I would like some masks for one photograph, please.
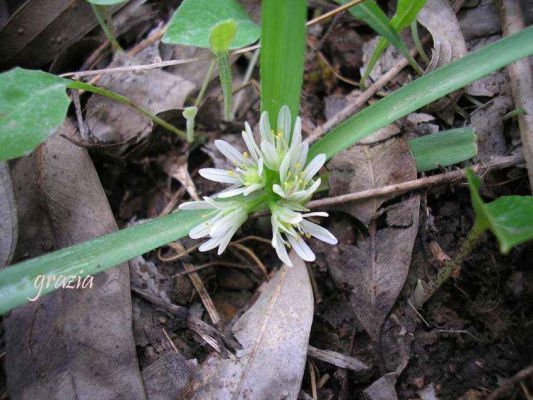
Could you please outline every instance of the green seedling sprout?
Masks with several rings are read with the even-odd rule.
[[[237,25],[235,20],[231,19],[217,24],[210,30],[209,41],[211,50],[215,56],[219,69],[219,75],[224,97],[224,116],[225,120],[230,121],[233,119],[232,110],[232,78],[231,65],[229,57],[229,52],[230,46],[235,38],[237,30]]]
[[[488,204],[484,203],[479,193],[480,180],[471,169],[467,169],[467,175],[472,203],[475,213],[475,221],[456,256],[446,263],[436,276],[427,283],[419,280],[412,297],[413,305],[418,308],[422,307],[427,301],[452,274],[459,272],[462,263],[465,259],[481,241],[486,231],[490,230],[497,238],[502,253],[507,254],[514,246],[533,239],[533,196],[504,196]]]
[[[423,45],[420,39],[418,28],[417,20],[416,19],[412,21],[411,26],[411,33],[412,39],[414,43],[418,53],[426,65],[430,65],[430,60],[428,56],[423,47]]]
[[[194,131],[195,119],[198,110],[196,106],[192,106],[184,109],[183,114],[183,115],[186,120],[186,131],[187,139],[188,143],[192,143],[194,140]]]
[[[109,6],[117,4],[124,3],[126,0],[86,0],[90,3],[97,20],[105,35],[111,44],[115,51],[123,51],[114,34],[114,30],[110,11]]]

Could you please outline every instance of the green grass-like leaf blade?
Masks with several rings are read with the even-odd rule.
[[[363,3],[353,7],[348,11],[355,17],[363,21],[375,31],[398,49],[401,53],[420,74],[421,72],[412,56],[410,55],[409,50],[396,29],[389,20],[386,15],[374,0],[368,0]],[[371,60],[365,72],[364,76],[367,77],[370,73],[372,67],[371,63],[376,63],[377,59],[375,60]],[[350,0],[335,0],[337,3],[344,4]]]
[[[408,141],[409,146],[415,160],[418,172],[422,172],[459,163],[469,159],[477,154],[476,136],[472,128],[459,128],[427,135],[417,138]]]
[[[66,115],[71,100],[66,96],[66,86],[68,81],[45,72],[15,68],[0,75],[0,160],[7,160],[27,155],[38,145],[46,140],[62,123]]]
[[[169,24],[163,40],[164,43],[209,48],[209,36],[211,28],[221,22],[231,19],[235,20],[238,28],[235,38],[232,42],[230,48],[235,49],[246,46],[256,41],[259,37],[261,33],[261,28],[251,20],[249,16],[240,4],[235,0],[184,0],[174,14]]]
[[[388,125],[392,122],[484,76],[516,60],[533,54],[533,27],[528,27],[520,32],[500,40],[488,46],[427,74],[410,83],[356,114],[332,130],[311,147],[308,159],[324,152],[329,158],[379,129]]]
[[[390,22],[393,28],[399,33],[408,26],[415,20],[418,13],[425,4],[427,0],[399,0],[398,3],[396,12]],[[388,46],[389,42],[383,35],[379,40],[368,64],[363,77],[363,81],[365,82],[383,52]]]
[[[278,112],[283,105],[287,105],[291,112],[292,116],[298,115],[303,75],[305,41],[307,5],[305,0],[263,0],[262,5],[262,31],[260,61],[261,99],[261,109],[268,112],[271,126],[276,128]]]
[[[515,246],[533,239],[533,196],[504,196],[488,204],[484,203],[479,193],[480,180],[471,169],[467,169],[467,175],[472,203],[476,217],[475,225],[484,230],[490,229],[498,240],[502,252],[506,254]]]
[[[38,288],[33,287],[36,276],[44,274],[58,276],[79,275],[83,277],[95,274],[184,236],[188,234],[191,228],[203,221],[201,215],[206,211],[181,211],[162,217],[125,229],[118,231],[57,251],[8,267],[0,271],[0,315],[19,305],[23,304],[38,293]],[[48,288],[43,288],[43,295],[54,290],[54,285]]]

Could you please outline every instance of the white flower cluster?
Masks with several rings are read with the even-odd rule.
[[[279,258],[287,265],[293,266],[286,249],[292,247],[304,261],[314,261],[315,255],[303,239],[313,237],[331,244],[336,244],[337,240],[327,229],[305,219],[309,217],[328,217],[326,212],[310,212],[305,206],[320,185],[322,180],[313,178],[326,161],[326,155],[320,154],[307,163],[308,145],[302,141],[301,130],[301,119],[297,116],[291,136],[291,115],[288,106],[283,106],[279,112],[276,133],[271,129],[267,113],[262,114],[260,120],[260,131],[261,141],[259,145],[255,142],[249,123],[245,123],[245,130],[241,133],[248,150],[242,153],[225,141],[216,139],[215,144],[218,149],[235,167],[230,170],[211,168],[204,168],[199,171],[200,175],[210,180],[230,184],[228,188],[211,198],[206,196],[203,201],[193,201],[181,205],[180,209],[203,209],[208,210],[205,215],[206,221],[191,230],[190,237],[195,239],[205,237],[210,238],[200,246],[200,251],[206,251],[218,247],[218,255],[223,252],[238,229],[246,220],[249,213],[266,208],[270,209],[273,235],[272,244]]]

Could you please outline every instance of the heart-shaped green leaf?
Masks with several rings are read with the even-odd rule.
[[[237,30],[237,25],[235,20],[231,19],[226,21],[221,22],[212,27],[209,37],[210,46],[213,53],[218,54],[218,53],[227,52],[235,38]]]
[[[0,75],[0,160],[12,159],[29,154],[35,147],[47,139],[62,123],[66,115],[70,101],[66,93],[66,87],[69,81],[41,71],[25,70],[20,68],[16,68]]]
[[[501,197],[491,203],[485,204],[479,194],[480,180],[470,168],[467,172],[467,177],[470,189],[472,203],[476,216],[476,224],[482,229],[490,229],[496,237],[500,245],[500,250],[504,253],[508,253],[513,247],[517,245],[533,239],[533,196],[507,196]]]
[[[210,48],[209,37],[212,28],[221,22],[233,19],[237,26],[237,30],[235,38],[230,47],[232,49],[240,48],[248,45],[254,42],[259,38],[261,31],[260,27],[253,22],[240,4],[235,0],[184,0],[173,16],[170,22],[163,40],[164,43],[185,45],[206,48]]]

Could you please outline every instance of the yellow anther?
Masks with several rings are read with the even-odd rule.
[[[243,154],[244,159],[248,159],[249,157],[249,153],[245,151]]]
[[[228,175],[230,176],[234,176],[235,172],[234,174],[234,171],[228,171]]]
[[[283,135],[283,132],[280,130],[278,130],[277,135],[276,135],[278,139],[281,139]]]
[[[292,247],[291,244],[287,243],[286,245],[288,248],[289,249],[293,248]]]
[[[206,218],[210,215],[208,214],[204,214],[203,213],[202,218]]]
[[[295,165],[295,168],[300,169],[301,167],[301,165],[298,161]]]
[[[308,233],[305,234],[305,235],[307,239],[310,239],[311,237],[312,236]]]

